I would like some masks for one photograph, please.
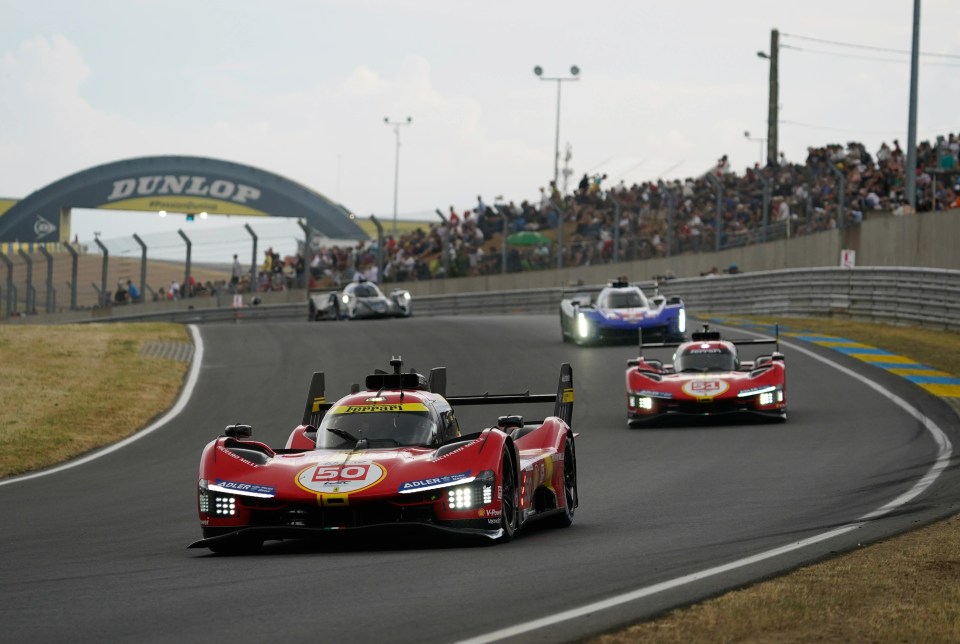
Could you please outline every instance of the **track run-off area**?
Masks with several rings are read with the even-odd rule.
[[[251,321],[190,327],[195,339],[194,361],[180,400],[168,414],[127,441],[46,472],[0,481],[0,563],[0,622],[9,641],[260,641],[413,642],[572,641],[765,578],[939,518],[960,489],[960,473],[948,466],[960,441],[956,414],[946,403],[904,378],[827,346],[784,335],[780,345],[786,355],[789,420],[784,424],[730,420],[627,429],[623,372],[635,346],[578,347],[562,343],[556,316],[472,316],[348,322]],[[573,366],[580,505],[572,528],[526,530],[508,544],[478,545],[417,538],[268,543],[257,556],[225,557],[185,547],[200,536],[196,507],[197,468],[202,447],[231,423],[252,424],[255,439],[280,447],[301,417],[311,373],[325,371],[328,399],[339,397],[376,368],[386,369],[392,355],[423,373],[436,366],[448,367],[448,394],[552,393],[562,361]],[[542,419],[550,405],[513,410],[465,408],[457,413],[465,433],[495,424],[497,416],[513,412]],[[723,328],[727,335],[747,336],[751,331]],[[67,418],[56,431],[74,431]]]

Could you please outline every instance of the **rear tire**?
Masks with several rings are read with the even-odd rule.
[[[568,435],[564,452],[564,486],[565,506],[559,514],[554,517],[554,526],[559,527],[568,527],[573,523],[575,511],[578,504],[577,477],[575,449],[572,437]]]

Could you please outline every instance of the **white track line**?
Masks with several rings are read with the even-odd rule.
[[[112,445],[87,455],[46,470],[22,475],[0,480],[0,486],[12,484],[50,475],[82,465],[114,452],[146,436],[159,429],[179,414],[189,401],[197,381],[203,357],[204,348],[200,334],[195,325],[188,325],[194,344],[194,352],[186,382],[175,405],[162,417],[144,429]]]
[[[850,523],[830,531],[790,544],[766,551],[725,564],[622,594],[538,619],[518,624],[457,642],[457,644],[484,644],[522,635],[530,632],[589,615],[695,582],[786,554],[842,535],[858,529],[869,521],[880,517],[902,506],[928,489],[946,468],[952,456],[952,444],[944,432],[921,412],[901,398],[875,382],[837,363],[798,345],[780,340],[782,344],[836,369],[842,373],[867,385],[903,409],[921,423],[932,436],[938,447],[938,456],[932,467],[907,491],[886,504]]]

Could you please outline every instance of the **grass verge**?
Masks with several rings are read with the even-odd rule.
[[[183,325],[147,323],[143,324],[99,324],[52,326],[30,325],[0,325],[0,433],[0,476],[7,476],[40,469],[78,456],[98,447],[116,442],[143,427],[172,406],[181,387],[188,363],[142,355],[141,348],[148,342],[192,342]]]

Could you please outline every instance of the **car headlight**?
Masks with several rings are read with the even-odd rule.
[[[446,499],[447,505],[450,510],[466,510],[480,507],[493,503],[493,493],[495,478],[493,470],[487,470],[479,474],[471,483],[452,487],[447,490]]]
[[[678,332],[682,334],[685,333],[686,325],[686,318],[685,309],[681,308],[679,311],[678,320]]]
[[[349,302],[349,296],[345,295],[343,295],[341,299],[344,304],[348,304]]]
[[[776,402],[778,403],[783,401],[783,391],[781,387],[774,385],[767,386],[744,390],[738,393],[738,398],[744,398],[754,396],[758,396],[758,401],[761,406],[771,405]]]
[[[648,411],[653,409],[654,403],[653,398],[649,396],[633,396],[633,407],[640,409],[648,410]]]
[[[203,514],[216,517],[228,517],[235,516],[237,512],[237,504],[236,497],[230,494],[217,493],[209,489],[207,481],[200,481],[198,492],[199,511]]]
[[[589,332],[589,323],[586,317],[583,313],[577,313],[577,329],[578,335],[582,338],[588,337]]]

